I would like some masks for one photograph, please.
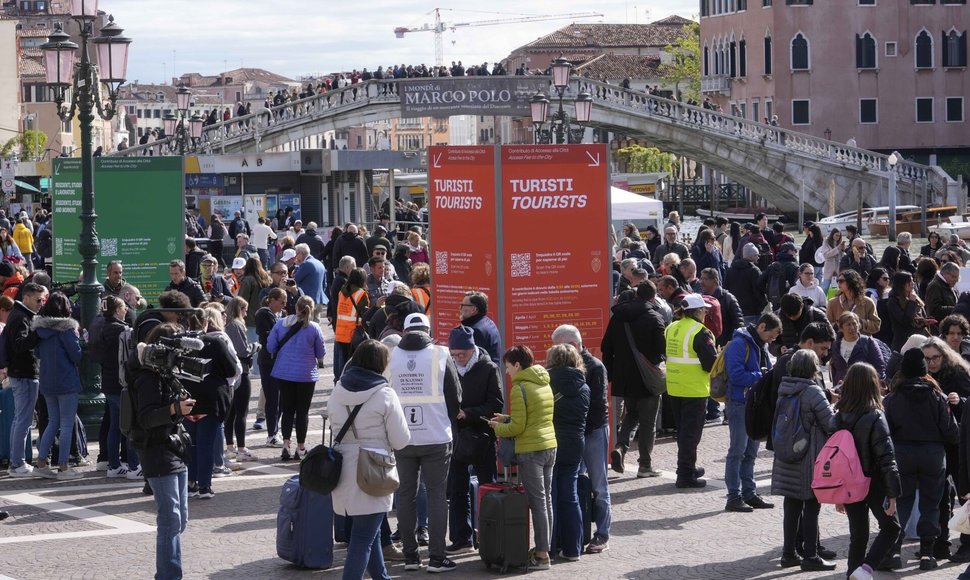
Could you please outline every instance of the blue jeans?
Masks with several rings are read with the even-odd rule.
[[[44,460],[49,456],[56,434],[60,433],[59,457],[57,463],[65,466],[69,460],[74,427],[80,393],[69,393],[71,394],[45,395],[45,400],[48,411],[48,423],[41,438],[38,448],[38,458]]]
[[[157,511],[156,568],[155,580],[176,580],[182,578],[181,540],[180,535],[185,530],[188,520],[188,507],[187,472],[182,472],[165,476],[147,478],[152,489]]]
[[[725,481],[728,501],[741,498],[748,499],[756,495],[756,485],[754,477],[754,465],[760,445],[759,441],[751,439],[747,435],[745,425],[745,403],[729,400],[726,404],[726,414],[728,421],[730,443],[725,465]]]
[[[269,255],[267,249],[259,249],[258,247],[257,252],[260,261],[263,267],[268,270],[270,267]]]
[[[333,351],[333,370],[335,383],[338,381],[342,373],[344,367],[349,358],[350,345],[343,343],[335,343]]]
[[[16,468],[22,466],[25,462],[25,448],[29,440],[30,430],[39,390],[39,381],[35,379],[14,378],[10,377],[9,381],[13,391],[15,411],[10,434],[10,468]]]
[[[375,513],[377,514],[359,515],[353,516],[348,548],[342,576],[343,580],[359,580],[363,578],[364,569],[368,571],[370,578],[377,580],[389,580],[384,562],[380,538],[380,529],[386,513]]]
[[[563,555],[573,557],[578,556],[582,553],[583,531],[583,520],[578,496],[577,485],[580,463],[556,461],[553,469],[552,488],[553,516],[553,541],[551,549],[554,553],[561,551]]]
[[[218,428],[222,423],[214,415],[208,415],[197,422],[185,421],[185,425],[193,443],[190,454],[191,460],[188,466],[188,480],[196,482],[200,488],[211,488],[212,472],[214,464],[214,454],[213,449],[218,433]]]
[[[823,267],[819,266],[814,266],[814,275],[819,284],[821,284],[823,280]]]
[[[586,435],[585,445],[583,455],[583,466],[590,479],[593,495],[592,517],[596,527],[595,535],[609,540],[611,524],[611,499],[608,486],[607,473],[607,461],[609,441],[609,424],[603,426]]]
[[[121,462],[120,457],[120,447],[122,435],[120,431],[119,420],[120,422],[120,395],[115,395],[105,394],[109,415],[109,428],[107,438],[107,453],[109,469],[115,469],[120,466]],[[129,469],[133,471],[138,469],[139,463],[135,448],[129,444],[127,448],[127,461]]]

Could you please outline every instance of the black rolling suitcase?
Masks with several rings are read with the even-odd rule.
[[[491,490],[484,494],[478,509],[479,527],[479,553],[488,570],[497,565],[503,574],[511,568],[527,566],[529,557],[529,510],[528,501],[522,485],[503,484],[500,489]],[[495,484],[488,484],[490,488]]]

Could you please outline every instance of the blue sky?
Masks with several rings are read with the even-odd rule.
[[[295,78],[302,75],[402,63],[431,65],[434,61],[434,33],[418,31],[398,40],[392,31],[398,26],[416,27],[433,23],[435,3],[385,0],[370,0],[366,2],[287,0],[260,2],[253,0],[101,0],[98,8],[112,15],[134,41],[131,49],[128,78],[144,83],[168,81],[174,73],[196,72],[214,74],[243,66],[262,68]],[[595,11],[605,17],[576,20],[581,22],[644,23],[675,14],[690,18],[696,16],[697,4],[695,0],[608,0],[597,2],[574,0],[492,0],[487,3],[459,0],[441,12],[445,23],[515,18],[523,14],[540,15]],[[459,59],[466,63],[503,59],[513,49],[573,21],[569,19],[485,26],[466,26],[444,32],[444,63]]]

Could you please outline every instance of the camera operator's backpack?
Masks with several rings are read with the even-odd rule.
[[[118,374],[119,382],[122,387],[128,387],[131,383],[131,370],[128,368],[130,359],[137,355],[135,340],[136,338],[136,332],[134,328],[127,327],[119,334],[118,365]]]
[[[137,447],[134,442],[136,431],[139,426],[137,418],[137,404],[134,397],[131,392],[133,385],[130,387],[126,386],[122,389],[120,397],[119,429],[122,435]]]

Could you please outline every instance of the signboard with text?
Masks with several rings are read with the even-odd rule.
[[[451,147],[430,147],[428,151],[428,174],[430,215],[434,236],[431,259],[432,277],[432,335],[446,345],[449,331],[459,324],[459,306],[466,291],[475,290],[484,292],[493,304],[497,304],[497,279],[500,262],[497,258],[495,184],[495,149],[491,146],[455,146]]]
[[[544,360],[552,332],[561,324],[572,324],[579,328],[585,344],[596,356],[610,315],[611,263],[608,240],[609,209],[608,156],[605,144],[586,145],[525,145],[503,146],[501,154],[501,251],[505,259],[503,267],[505,346],[527,344],[533,351],[539,364]],[[570,232],[568,236],[548,236],[550,225],[558,231]]]
[[[168,264],[171,260],[184,257],[184,210],[182,157],[103,157],[95,159],[96,227],[101,245],[98,261],[97,279],[103,280],[107,263],[112,260],[123,261],[125,280],[139,289],[148,302],[156,302],[158,296],[169,283]],[[76,158],[54,159],[52,187],[53,235],[53,273],[55,282],[68,282],[77,280],[81,270],[81,258],[78,251],[78,240],[81,229],[81,160]]]
[[[401,102],[401,117],[446,117],[454,115],[475,115],[528,117],[530,113],[530,100],[537,92],[548,89],[549,77],[504,76],[492,77],[483,76],[463,78],[438,77],[406,81],[402,81],[399,86]]]

